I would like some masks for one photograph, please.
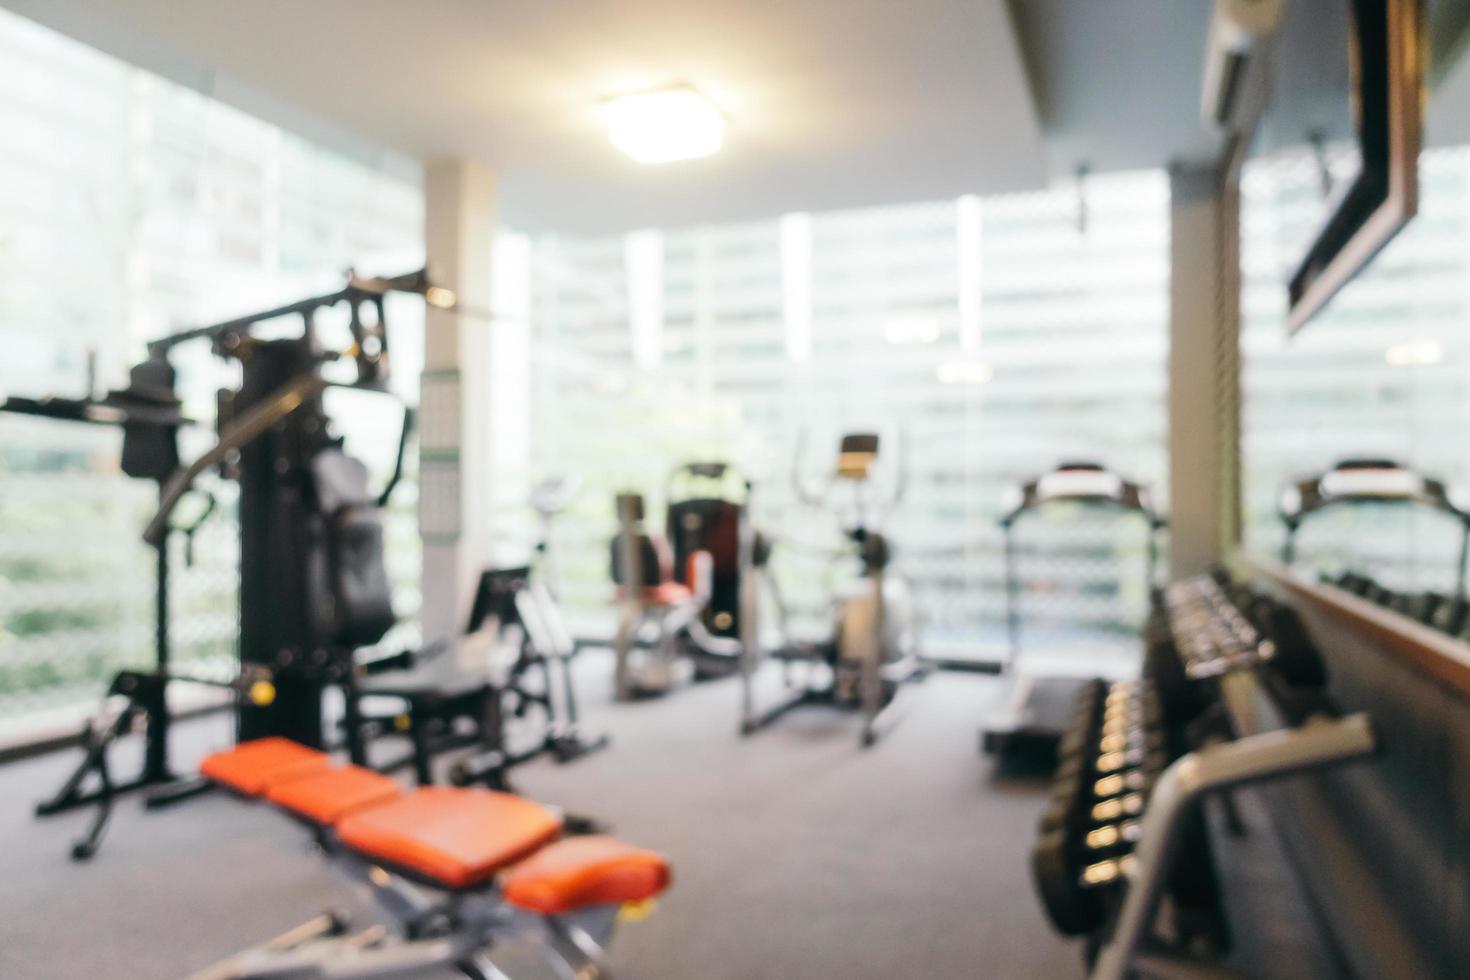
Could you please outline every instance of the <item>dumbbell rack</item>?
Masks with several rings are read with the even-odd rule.
[[[1177,856],[1177,844],[1187,816],[1207,797],[1238,786],[1264,781],[1369,755],[1375,744],[1367,716],[1358,714],[1338,719],[1315,718],[1296,728],[1248,735],[1231,742],[1214,744],[1183,756],[1168,767],[1153,788],[1142,822],[1128,877],[1127,893],[1110,939],[1101,948],[1089,977],[1093,980],[1123,980],[1135,970],[1147,971],[1148,961],[1163,958],[1149,946],[1149,938],[1164,888]]]
[[[1208,743],[1167,763],[1168,734],[1157,730],[1159,693],[1150,679],[1095,686],[1081,697],[1067,739],[1072,750],[1081,749],[1066,780],[1042,822],[1042,837],[1033,856],[1042,896],[1058,928],[1070,933],[1088,933],[1092,940],[1091,978],[1123,978],[1136,972],[1213,973],[1215,968],[1156,939],[1155,926],[1164,896],[1180,879],[1181,862],[1190,859],[1190,835],[1203,800],[1246,784],[1268,780],[1368,755],[1375,745],[1367,716],[1312,715],[1296,727],[1284,727],[1278,715],[1257,709],[1266,699],[1260,672],[1275,667],[1279,649],[1234,603],[1218,580],[1205,577],[1171,585],[1165,599],[1175,652],[1189,682],[1209,685],[1221,706],[1233,739]]]

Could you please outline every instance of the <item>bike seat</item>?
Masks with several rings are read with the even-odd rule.
[[[694,595],[691,589],[680,583],[668,580],[657,585],[643,588],[640,592],[640,597],[645,604],[663,606],[674,606],[690,601]]]

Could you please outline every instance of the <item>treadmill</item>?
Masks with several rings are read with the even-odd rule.
[[[1326,509],[1349,505],[1392,504],[1418,506],[1438,511],[1458,521],[1461,531],[1456,578],[1455,599],[1466,599],[1467,566],[1470,562],[1470,514],[1451,501],[1445,484],[1389,459],[1354,458],[1341,460],[1325,472],[1293,483],[1284,490],[1279,501],[1279,515],[1286,529],[1281,556],[1282,563],[1290,568],[1295,563],[1297,533],[1308,518]]]
[[[999,673],[1011,679],[1011,689],[1005,704],[981,733],[981,751],[1003,761],[1011,756],[1054,761],[1057,745],[1068,727],[1072,711],[1081,690],[1095,679],[1095,675],[1075,676],[1026,672],[1021,658],[1021,584],[1017,562],[1015,532],[1018,523],[1042,510],[1060,504],[1082,505],[1088,512],[1103,511],[1123,516],[1138,515],[1146,538],[1146,587],[1151,590],[1155,586],[1158,557],[1157,536],[1167,524],[1152,507],[1147,489],[1094,462],[1063,462],[1054,469],[1022,485],[1019,503],[999,519],[1004,541],[1007,606],[1008,653]]]

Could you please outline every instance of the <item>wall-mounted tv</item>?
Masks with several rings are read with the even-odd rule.
[[[1417,164],[1421,143],[1425,51],[1422,0],[1336,0],[1347,6],[1342,32],[1322,31],[1325,0],[1294,4],[1285,43],[1279,46],[1273,103],[1293,101],[1292,62],[1312,61],[1345,81],[1326,112],[1341,116],[1341,126],[1328,126],[1351,133],[1356,143],[1356,166],[1352,175],[1339,181],[1329,200],[1327,217],[1288,283],[1288,330],[1294,333],[1312,319],[1416,214],[1418,202]],[[1299,57],[1312,48],[1317,49],[1309,58]],[[1322,112],[1320,103],[1307,111]]]

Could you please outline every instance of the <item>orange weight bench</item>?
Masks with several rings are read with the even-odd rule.
[[[245,951],[196,975],[195,980],[226,978],[373,978],[405,975],[434,966],[449,966],[472,978],[507,980],[490,958],[492,948],[513,936],[533,936],[553,969],[562,977],[591,978],[601,975],[603,953],[621,912],[637,910],[668,887],[670,868],[662,856],[604,836],[562,837],[562,819],[556,812],[516,795],[485,789],[429,786],[410,789],[371,769],[336,762],[323,753],[278,737],[244,743],[203,760],[202,776],[244,797],[265,800],[311,828],[326,852],[355,880],[367,885],[387,920],[355,934],[341,916],[326,914],[266,944]]]

